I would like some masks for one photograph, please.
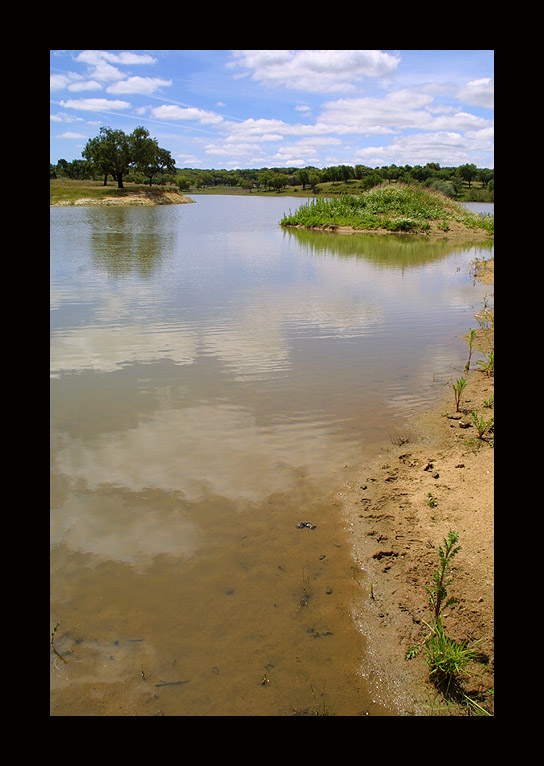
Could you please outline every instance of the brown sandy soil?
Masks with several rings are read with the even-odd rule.
[[[494,416],[494,408],[483,404],[494,396],[494,377],[487,376],[473,360],[469,373],[464,375],[468,382],[461,396],[459,413],[455,412],[454,393],[450,386],[437,410],[426,412],[411,424],[410,442],[392,446],[345,485],[341,493],[347,525],[352,537],[355,562],[362,595],[352,611],[369,644],[369,657],[362,671],[371,682],[378,698],[382,688],[394,689],[399,715],[486,715],[461,697],[445,699],[430,681],[423,644],[430,631],[423,621],[432,622],[427,589],[439,564],[438,549],[451,529],[458,532],[461,549],[452,562],[448,595],[458,599],[458,603],[444,611],[445,634],[457,640],[467,639],[480,654],[480,661],[470,664],[470,675],[463,679],[461,689],[489,714],[493,714],[494,658],[494,431],[480,441],[469,414],[474,410],[488,420]],[[486,329],[478,328],[474,347],[486,353],[494,347],[494,323],[488,320]],[[477,277],[485,283],[494,284],[494,261],[476,264]],[[405,652],[413,646],[421,647],[416,657],[406,661]]]

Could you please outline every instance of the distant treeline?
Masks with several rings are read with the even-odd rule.
[[[424,166],[392,165],[373,168],[363,165],[338,165],[321,169],[311,166],[303,168],[284,168],[238,169],[234,170],[218,169],[207,170],[190,168],[167,170],[154,179],[155,184],[175,184],[182,191],[219,187],[233,187],[247,192],[256,191],[281,191],[290,187],[301,187],[303,191],[310,191],[316,195],[321,191],[333,192],[335,185],[344,190],[346,184],[353,193],[358,189],[365,190],[384,182],[416,183],[436,189],[453,198],[469,195],[473,200],[494,201],[494,170],[467,164],[456,167],[442,167],[437,163],[428,163]],[[74,160],[70,162],[62,159],[55,165],[50,163],[50,178],[66,178],[78,180],[102,180],[103,176],[94,163],[84,160]],[[145,183],[147,178],[141,173],[131,171],[123,179],[129,182]],[[326,189],[321,188],[326,183]]]

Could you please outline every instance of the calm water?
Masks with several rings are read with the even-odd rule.
[[[350,604],[362,594],[352,575],[352,558],[335,494],[358,466],[402,432],[405,417],[443,395],[445,382],[462,372],[467,348],[460,336],[468,330],[489,289],[472,281],[470,262],[494,254],[489,247],[456,247],[396,237],[346,236],[282,230],[277,221],[300,202],[293,198],[195,196],[196,204],[153,208],[51,208],[51,630],[60,621],[51,658],[51,715],[285,716],[325,712],[335,715],[395,715],[395,700],[357,671],[366,646],[350,619]],[[311,521],[315,528],[296,528],[300,521]]]

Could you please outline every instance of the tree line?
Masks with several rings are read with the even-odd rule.
[[[248,191],[257,190],[276,191],[300,185],[304,191],[307,187],[317,194],[320,184],[329,183],[335,184],[356,182],[357,187],[363,190],[384,182],[419,183],[438,190],[452,197],[460,194],[465,184],[470,188],[475,181],[492,196],[494,192],[494,170],[467,164],[456,167],[441,167],[437,162],[424,165],[391,165],[373,168],[361,164],[332,166],[321,169],[313,166],[280,168],[240,169],[233,170],[219,169],[206,170],[194,168],[177,169],[169,151],[160,147],[144,126],[139,126],[129,136],[121,130],[101,126],[98,136],[88,141],[82,152],[82,159],[69,162],[61,158],[56,165],[50,163],[50,178],[68,178],[78,180],[102,180],[105,186],[110,176],[117,182],[118,188],[124,188],[123,181],[152,184],[175,183],[181,191],[222,186],[235,187]]]
[[[494,189],[494,170],[486,168],[478,168],[473,164],[467,164],[456,167],[442,167],[437,163],[428,163],[424,166],[392,165],[373,168],[363,165],[342,165],[332,166],[321,169],[311,166],[303,168],[276,168],[221,170],[204,170],[188,168],[179,172],[176,181],[182,190],[219,186],[237,186],[246,190],[259,189],[279,191],[288,187],[301,186],[304,191],[308,187],[314,192],[319,192],[319,184],[327,183],[338,184],[356,182],[357,187],[364,190],[384,182],[418,183],[435,188],[452,197],[461,192],[466,183],[469,189],[474,181],[479,182],[482,187],[492,193]]]

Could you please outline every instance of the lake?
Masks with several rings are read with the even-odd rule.
[[[442,398],[447,382],[461,376],[468,350],[463,338],[491,289],[474,281],[471,265],[476,259],[493,257],[493,245],[456,245],[400,236],[340,235],[280,228],[279,219],[302,200],[286,197],[195,195],[195,204],[158,207],[50,208],[51,313],[50,380],[51,449],[51,631],[56,629],[51,660],[51,714],[55,716],[195,716],[396,715],[394,692],[376,688],[359,670],[366,643],[349,615],[362,590],[353,573],[353,555],[337,498],[338,491],[369,458],[406,433],[406,419]]]

